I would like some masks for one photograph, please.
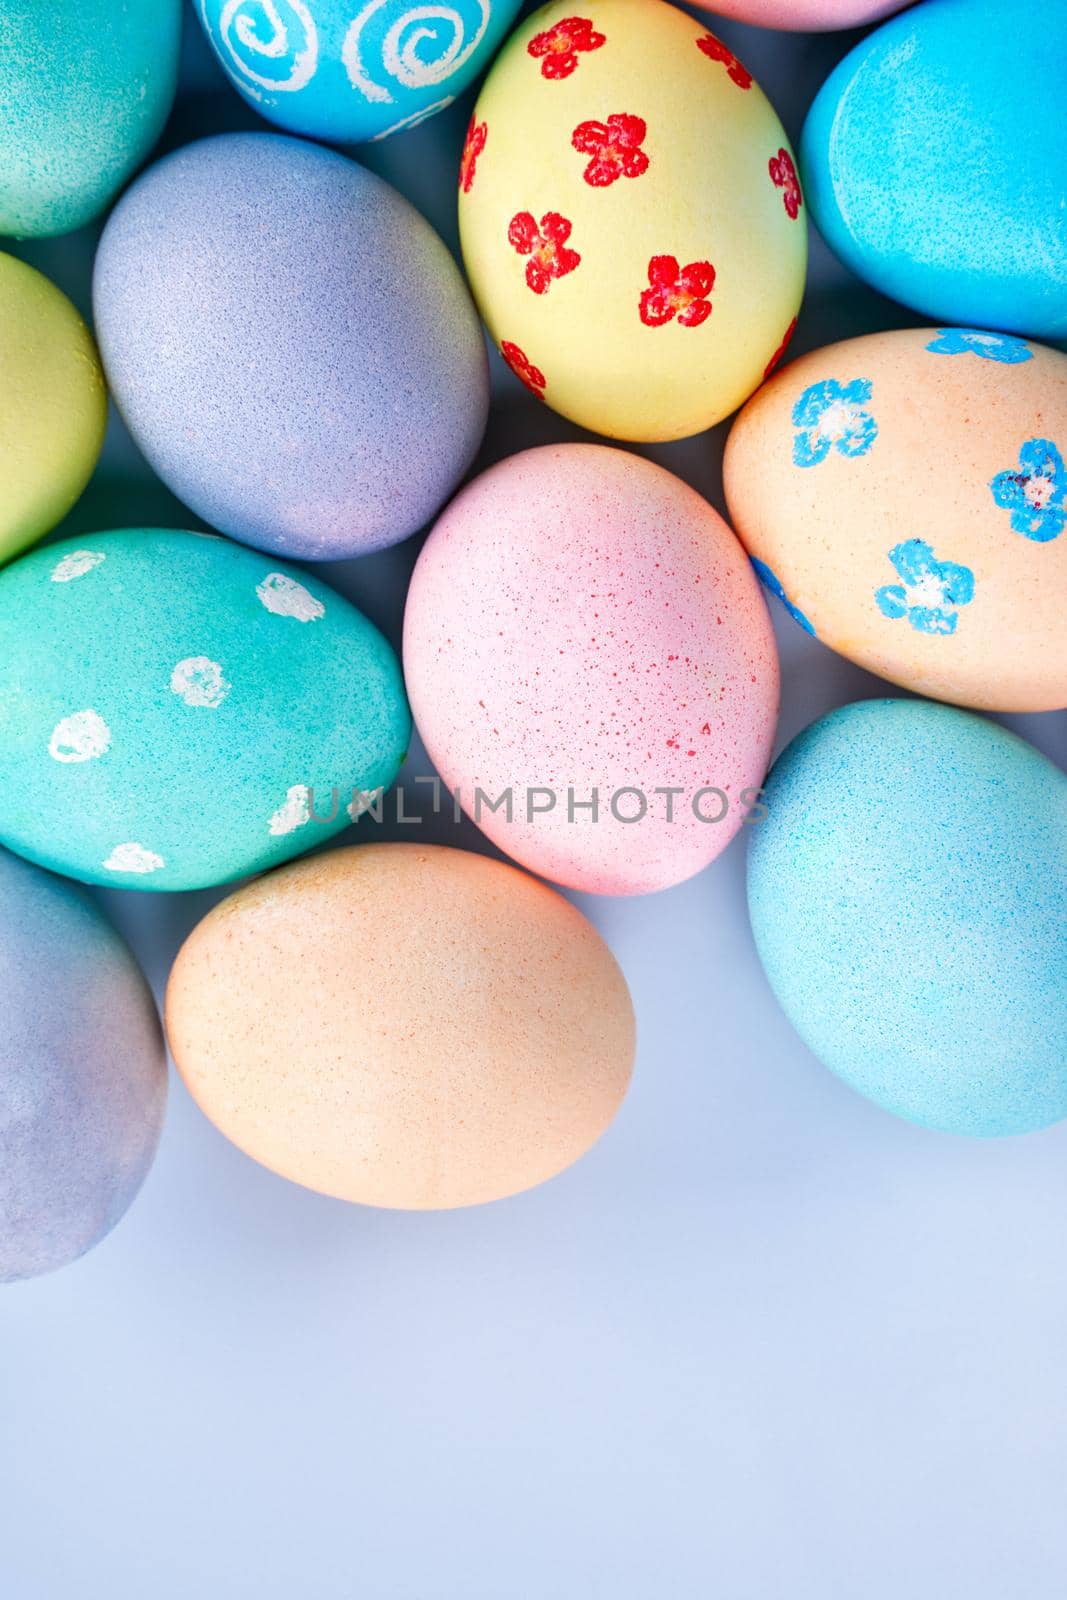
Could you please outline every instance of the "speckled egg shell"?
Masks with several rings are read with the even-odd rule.
[[[644,441],[677,439],[703,431],[734,410],[754,390],[790,338],[802,295],[806,258],[806,218],[790,146],[775,112],[742,64],[700,22],[659,0],[594,0],[577,14],[569,0],[544,6],[521,24],[496,61],[478,100],[461,166],[459,210],[463,251],[472,287],[492,336],[517,377],[552,408],[585,427],[614,438]]]
[[[135,439],[167,486],[210,525],[257,548],[308,559],[349,557],[394,544],[428,523],[465,473],[482,439],[489,402],[485,346],[470,297],[448,250],[426,222],[392,187],[339,154],[277,134],[218,136],[183,148],[144,173],[113,213],[101,241],[94,278],[94,310],[103,360],[115,398]]]
[[[219,60],[239,92],[266,119],[293,132],[328,141],[354,143],[383,138],[416,125],[449,106],[489,63],[519,8],[521,0],[435,0],[422,5],[409,0],[236,0],[198,0],[197,11]]]
[[[166,1096],[166,1070],[161,1032],[151,995],[130,953],[98,911],[72,887],[0,849],[0,1281],[7,1282],[47,1272],[73,1261],[109,1233],[130,1206],[152,1161],[161,1128]]]
[[[574,445],[533,450],[512,458],[478,478],[442,515],[419,557],[409,593],[404,632],[405,668],[417,725],[436,768],[476,822],[501,849],[542,876],[577,889],[619,895],[659,891],[698,872],[720,853],[741,826],[769,763],[778,706],[778,664],[770,620],[749,564],[726,524],[700,496],[671,474],[639,457],[603,447]],[[491,809],[511,790],[513,805]]]
[[[817,1057],[861,1094],[898,1115],[947,1132],[976,1135],[1021,1134],[1067,1117],[1067,778],[1026,742],[978,716],[925,702],[886,700],[850,705],[831,713],[795,739],[774,767],[766,787],[767,818],[750,833],[749,902],[757,948],[772,987],[790,1020]]]
[[[107,416],[107,393],[92,337],[71,302],[48,279],[12,256],[0,253],[0,564],[40,538],[61,520],[87,484],[102,447]]]
[[[807,630],[866,669],[922,694],[980,708],[1005,711],[1041,711],[1067,706],[1067,356],[1014,337],[952,328],[899,331],[862,337],[806,355],[789,365],[748,404],[732,430],[723,469],[731,518],[765,582]]]
[[[710,6],[697,3],[695,8],[710,15],[727,17],[766,28],[796,31],[830,31],[863,26],[877,21],[902,8],[910,0],[717,0]]]
[[[582,1156],[611,1122],[628,1088],[634,1049],[634,1021],[627,986],[607,947],[582,915],[553,891],[507,866],[452,849],[389,843],[327,853],[244,887],[212,912],[191,935],[177,958],[167,991],[167,1030],[175,1061],[193,1097],[222,1133],[259,1162],[297,1183],[350,1201],[406,1209],[445,1209],[495,1200],[545,1182]]]
[[[206,887],[284,861],[336,833],[367,805],[366,796],[392,783],[408,745],[410,722],[397,659],[379,632],[341,596],[304,574],[211,536],[160,530],[130,530],[65,541],[27,555],[0,574],[0,840],[28,858],[85,881],[153,891]]]
[[[4,5],[0,41],[0,233],[20,237],[55,236],[79,228],[99,215],[156,143],[171,108],[176,87],[181,19],[181,0],[153,0],[121,5],[114,0],[22,0]]]
[[[933,319],[1053,338],[1067,336],[1067,131],[1062,64],[1067,57],[1067,0],[1045,0],[1029,9],[1014,0],[924,0],[864,39],[836,68],[815,99],[804,129],[801,152],[805,193],[819,231],[848,267],[874,287]]]

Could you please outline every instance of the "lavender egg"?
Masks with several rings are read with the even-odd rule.
[[[159,1137],[166,1099],[166,1070],[161,1031],[151,995],[130,953],[101,914],[77,889],[0,849],[0,1283],[32,1277],[70,1263],[101,1240],[125,1214],[149,1169]]]
[[[458,269],[443,242],[415,209],[385,182],[337,153],[280,134],[215,136],[183,148],[149,168],[115,208],[101,240],[94,275],[94,311],[100,349],[114,396],[137,445],[169,488],[213,528],[264,551],[309,560],[353,557],[395,544],[427,525],[463,478],[482,440],[488,411],[488,365],[478,318]]]

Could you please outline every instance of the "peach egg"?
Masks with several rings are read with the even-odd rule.
[[[335,851],[270,874],[239,890],[204,918],[180,951],[167,988],[166,1023],[174,1059],[194,1099],[225,1136],[266,1167],[306,1187],[354,1202],[402,1209],[444,1209],[484,1202],[525,1190],[554,1176],[584,1154],[610,1124],[628,1088],[634,1051],[634,1018],[626,982],[604,942],[583,915],[554,891],[504,864],[452,849],[406,844],[378,844]]]

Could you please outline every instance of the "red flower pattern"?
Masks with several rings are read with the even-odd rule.
[[[509,367],[531,393],[539,399],[544,399],[544,391],[547,385],[547,379],[541,370],[530,361],[520,347],[509,341],[503,341],[500,347],[502,356]]]
[[[508,230],[509,241],[519,254],[530,258],[526,266],[526,280],[530,289],[537,294],[545,294],[554,279],[562,278],[576,269],[581,260],[581,255],[567,245],[572,229],[572,223],[557,212],[549,212],[543,216],[539,224],[530,212],[521,212],[513,217]]]
[[[588,18],[572,17],[560,21],[550,29],[535,36],[527,46],[530,57],[541,60],[541,72],[545,79],[556,80],[568,78],[579,66],[579,55],[599,49],[606,43],[606,36],[594,30],[592,23]]]
[[[785,148],[781,148],[776,156],[771,158],[769,165],[769,173],[775,186],[784,190],[783,199],[786,212],[792,220],[796,220],[803,201],[799,181],[794,162],[790,154]]]
[[[696,41],[697,47],[713,61],[720,62],[726,66],[728,76],[738,87],[744,90],[750,89],[753,81],[750,73],[729,49],[714,35],[709,33]]]
[[[608,187],[621,177],[636,178],[648,171],[650,157],[640,148],[647,134],[647,124],[639,117],[627,114],[612,114],[605,123],[594,121],[583,122],[573,131],[572,142],[574,149],[592,157],[584,172],[585,182],[594,187]]]
[[[477,162],[486,145],[488,131],[486,122],[476,123],[472,115],[460,163],[460,187],[462,192],[469,194],[476,174]]]
[[[715,282],[715,269],[708,261],[695,262],[682,267],[674,256],[653,257],[649,265],[649,288],[643,292],[640,302],[641,321],[648,327],[661,327],[675,320],[683,327],[696,328],[707,320],[713,309],[709,297]]]
[[[764,370],[764,379],[768,379],[784,355],[792,339],[797,327],[797,318],[794,317],[786,330],[779,347],[771,358]]]

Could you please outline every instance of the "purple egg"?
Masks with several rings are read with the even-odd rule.
[[[34,1276],[70,1263],[103,1238],[127,1211],[151,1163],[160,1133],[166,1097],[166,1067],[160,1026],[152,997],[130,953],[98,910],[68,883],[0,849],[0,1283]]]
[[[205,139],[166,157],[144,173],[114,210],[100,242],[94,277],[94,310],[99,343],[113,395],[137,444],[169,488],[211,526],[262,550],[308,560],[356,556],[397,543],[429,523],[469,469],[484,433],[488,410],[488,365],[480,324],[462,277],[445,245],[421,215],[385,182],[337,152],[275,134],[235,134]]]

